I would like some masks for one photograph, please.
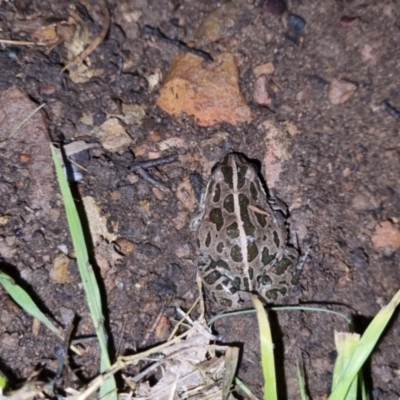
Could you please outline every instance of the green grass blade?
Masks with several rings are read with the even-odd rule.
[[[37,306],[34,302],[30,296],[25,290],[15,283],[15,282],[11,277],[4,273],[0,271],[0,283],[11,297],[23,310],[34,318],[38,320],[50,330],[58,336],[61,340],[65,340],[60,332],[54,325],[42,312]]]
[[[263,307],[263,305],[256,296],[252,296],[253,303],[256,310],[260,334],[261,357],[264,380],[264,400],[277,400],[276,378],[274,358],[273,345],[269,323],[266,312]]]
[[[318,307],[300,306],[295,306],[287,306],[271,307],[267,307],[268,310],[275,311],[279,312],[284,310],[291,311],[308,311],[322,313],[332,314],[340,317],[346,320],[351,327],[351,319],[344,314],[336,311]],[[246,309],[244,310],[240,310],[227,312],[219,314],[211,318],[207,323],[210,327],[214,323],[219,319],[223,318],[232,317],[238,315],[243,315],[257,312],[253,309]]]
[[[107,345],[106,333],[103,321],[104,321],[100,293],[94,272],[90,264],[82,227],[70,189],[55,150],[53,146],[51,146],[52,155],[60,188],[64,203],[68,223],[77,260],[78,267],[83,285],[89,308],[98,340],[101,352],[100,370],[103,372],[111,366]],[[113,376],[106,380],[100,389],[100,397],[104,399],[117,400],[116,384]]]
[[[366,360],[370,355],[378,340],[394,312],[400,301],[400,289],[392,299],[388,305],[382,308],[371,322],[364,333],[355,349],[347,367],[340,378],[332,394],[330,395],[329,400],[341,400],[345,397],[355,377],[356,376]]]
[[[359,384],[361,395],[361,400],[368,400],[369,398],[367,392],[367,390],[363,374],[362,375],[362,371],[361,370],[358,377],[359,383]]]
[[[296,368],[299,385],[300,396],[301,400],[307,400],[304,381],[303,377],[301,373],[300,367],[298,362],[296,362]]]
[[[237,377],[236,376],[235,381],[236,385],[244,392],[249,399],[254,400],[258,400],[258,399],[244,383]]]
[[[341,377],[344,373],[349,364],[355,349],[360,340],[360,335],[354,333],[342,332],[335,332],[335,344],[337,353],[337,357],[335,363],[333,376],[332,383],[332,388],[335,389]],[[358,377],[357,373],[345,397],[346,400],[357,400]]]
[[[0,399],[1,397],[1,393],[7,386],[7,381],[1,372],[0,370]]]

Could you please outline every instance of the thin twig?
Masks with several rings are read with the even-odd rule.
[[[157,326],[163,315],[164,311],[164,309],[160,310],[160,311],[151,327],[148,329],[147,330],[145,335],[142,341],[138,346],[139,348],[144,347],[144,346],[151,334],[155,331]]]
[[[190,315],[193,310],[197,305],[197,304],[200,300],[200,297],[198,297],[194,303],[187,312],[187,313],[183,315],[181,319],[177,324],[170,335],[168,339],[169,340],[170,340],[174,337],[178,330],[180,326],[186,318],[187,317]],[[191,321],[192,325],[193,327],[193,323]]]
[[[25,41],[11,40],[4,39],[0,39],[0,43],[9,44],[9,45],[18,46],[35,46],[33,45],[42,46],[46,46],[46,44],[44,43],[38,43]]]
[[[162,358],[153,364],[152,364],[143,370],[143,371],[131,378],[131,382],[132,381],[137,384],[140,380],[147,376],[151,372],[158,368],[158,367],[162,365],[162,364],[165,360],[166,359]]]
[[[109,29],[111,20],[109,10],[106,1],[102,0],[100,3],[101,10],[104,17],[103,22],[103,26],[99,34],[86,49],[66,65],[62,68],[61,72],[63,72],[71,67],[72,65],[80,63],[92,53],[103,41]]]
[[[387,112],[399,122],[400,122],[400,112],[395,108],[386,100],[384,101],[383,101],[382,105]]]
[[[29,114],[24,120],[17,125],[9,135],[6,140],[10,140],[19,130],[30,118],[42,108],[47,104],[45,103],[43,103]]]
[[[138,169],[143,168],[141,169],[146,169],[156,167],[167,164],[172,163],[177,161],[177,157],[174,155],[168,155],[170,156],[161,157],[156,159],[143,161],[140,161],[134,164],[130,167],[130,171],[134,172]]]
[[[163,192],[168,193],[170,192],[170,189],[158,180],[156,179],[145,170],[142,168],[138,168],[135,172],[140,176],[147,182],[163,191]]]
[[[146,169],[152,168],[171,163],[177,161],[177,157],[174,155],[168,155],[170,156],[161,157],[156,159],[144,161],[137,162],[130,167],[130,171],[137,173],[140,176],[147,182],[163,191],[167,193],[171,190],[161,182],[152,176]]]
[[[194,48],[189,46],[184,42],[177,39],[170,38],[163,33],[159,28],[155,28],[149,25],[145,25],[144,32],[175,46],[179,48],[181,51],[193,54],[198,56],[209,62],[214,61],[210,54],[200,49]]]

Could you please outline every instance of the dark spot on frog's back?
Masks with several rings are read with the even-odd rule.
[[[236,278],[232,281],[231,282],[232,288],[231,286],[230,292],[233,294],[237,292],[241,287],[241,282],[240,277],[234,277]],[[230,282],[226,282],[226,285],[230,284],[228,283]]]
[[[267,247],[264,247],[262,252],[262,256],[261,261],[262,259],[262,264],[265,266],[269,265],[275,258],[275,254],[269,254],[269,251]]]
[[[275,301],[278,299],[279,295],[280,294],[283,298],[286,294],[288,289],[284,288],[280,288],[282,289],[272,289],[269,291],[265,293],[265,297],[269,300],[271,301]]]
[[[215,208],[211,210],[209,216],[210,221],[214,223],[216,227],[217,231],[220,231],[223,225],[224,221],[221,209],[217,208]]]
[[[206,284],[210,285],[210,286],[215,284],[221,277],[222,276],[220,272],[216,270],[214,270],[212,271],[203,277],[205,278],[203,278]]]
[[[240,189],[243,187],[246,182],[246,173],[248,169],[248,167],[246,166],[241,166],[237,164],[236,163],[237,167],[238,175],[238,179],[237,188]]]
[[[230,271],[230,269],[228,263],[222,260],[214,261],[210,256],[211,261],[207,267],[205,268],[205,272],[216,270],[216,271],[220,270],[220,271],[225,269],[226,270]]]
[[[252,280],[254,276],[254,272],[253,268],[249,267],[248,274],[249,274],[249,278]]]
[[[237,222],[234,222],[226,228],[226,232],[227,236],[231,239],[237,239],[239,236],[239,230]]]
[[[254,213],[256,217],[257,221],[262,228],[264,228],[266,225],[266,216],[267,215],[263,214],[257,212],[254,212]]]
[[[222,253],[225,247],[223,242],[219,242],[217,246],[216,245],[216,249],[218,253]]]
[[[250,291],[249,277],[248,279],[248,277],[244,277],[243,280],[243,287],[245,291]]]
[[[218,203],[220,201],[221,193],[221,188],[219,183],[218,182],[215,186],[214,197],[213,199],[214,203]]]
[[[231,248],[231,259],[236,262],[241,262],[243,259],[243,257],[240,246],[236,245]]]
[[[231,308],[233,304],[233,301],[227,298],[222,298],[219,300],[219,304],[224,308]]]
[[[223,206],[229,213],[233,213],[234,211],[234,198],[232,194],[230,194],[225,197],[225,198]]]
[[[264,286],[268,286],[272,285],[272,280],[268,275],[264,274],[262,275],[260,275],[256,277],[258,287]]]
[[[243,227],[246,235],[253,235],[255,228],[250,219],[249,212],[248,214],[249,199],[243,194],[239,194],[239,201],[240,215],[241,219],[243,222]]]
[[[287,271],[287,270],[293,263],[291,260],[285,257],[283,257],[280,261],[276,263],[275,268],[275,273],[278,275],[284,275]]]
[[[233,187],[233,171],[231,167],[226,166],[222,166],[221,169],[222,175],[223,173],[225,183],[232,189]]]
[[[257,257],[258,253],[258,248],[255,242],[250,242],[248,241],[247,249],[248,255],[248,262],[250,262],[250,263]]]

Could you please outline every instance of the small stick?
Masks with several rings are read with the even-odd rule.
[[[144,161],[140,161],[132,165],[130,168],[131,171],[135,171],[140,168],[145,169],[156,167],[177,161],[177,157],[174,155],[168,155],[170,156],[161,157],[156,159]]]
[[[147,171],[142,168],[138,167],[135,171],[138,175],[142,177],[145,181],[149,183],[163,191],[163,192],[168,193],[170,192],[169,188],[149,174]]]
[[[177,157],[174,155],[170,155],[168,156],[162,157],[152,160],[142,161],[136,163],[130,167],[130,171],[137,173],[140,176],[147,182],[153,185],[161,190],[166,193],[170,192],[170,189],[161,182],[155,178],[149,173],[145,169],[156,167],[177,161]]]
[[[146,333],[142,341],[139,345],[138,347],[140,348],[144,346],[152,333],[156,330],[156,328],[160,321],[163,315],[164,311],[164,309],[161,309],[153,323],[151,327],[147,329]]]
[[[395,108],[386,100],[384,101],[383,101],[382,105],[387,112],[399,122],[400,122],[400,112]]]
[[[100,4],[101,8],[104,18],[103,22],[103,26],[99,34],[86,49],[62,68],[61,72],[63,72],[71,67],[72,65],[80,63],[92,53],[103,41],[109,29],[111,20],[109,10],[105,0],[102,0]]]
[[[0,39],[0,43],[2,43],[17,46],[35,46],[33,45],[42,46],[46,46],[46,44],[44,43],[39,43],[24,41],[10,40],[4,39]]]
[[[144,32],[173,45],[177,46],[181,51],[193,54],[198,56],[209,62],[214,61],[210,54],[200,49],[194,48],[189,46],[184,42],[177,39],[170,38],[163,33],[159,28],[155,28],[145,24]]]

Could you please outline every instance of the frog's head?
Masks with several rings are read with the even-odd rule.
[[[225,156],[223,160],[215,165],[212,170],[213,181],[217,183],[225,183],[232,189],[234,185],[237,189],[241,189],[246,182],[259,181],[257,166],[241,153],[230,153]]]

